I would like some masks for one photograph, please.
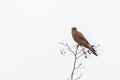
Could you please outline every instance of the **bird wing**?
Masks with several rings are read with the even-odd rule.
[[[88,44],[89,44],[89,43],[81,32],[77,31],[77,34],[80,39],[84,41]]]

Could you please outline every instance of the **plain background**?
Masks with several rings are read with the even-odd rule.
[[[92,55],[84,61],[84,66],[86,69],[81,79],[82,80],[120,80],[120,45],[120,4],[119,0],[0,0],[0,80],[66,80],[71,72],[73,63],[73,56],[68,53],[64,56],[59,53],[61,48],[59,44],[61,42],[66,42],[71,45],[76,43],[72,40],[71,31],[71,27],[77,26],[79,31],[83,33],[91,44],[100,44],[100,47],[97,48],[100,53],[99,58]]]

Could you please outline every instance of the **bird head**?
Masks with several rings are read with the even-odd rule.
[[[72,31],[77,31],[77,28],[76,27],[72,27]]]

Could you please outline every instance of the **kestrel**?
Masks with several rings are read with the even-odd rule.
[[[72,36],[75,42],[77,42],[78,45],[77,46],[78,48],[80,44],[80,46],[83,46],[91,51],[94,55],[98,56],[96,53],[96,51],[90,44],[81,32],[78,31],[76,27],[73,27],[72,30]]]

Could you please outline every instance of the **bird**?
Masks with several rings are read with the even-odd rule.
[[[77,30],[77,27],[72,27],[71,31],[72,33],[73,40],[77,43],[77,49],[80,45],[82,48],[82,46],[88,49],[96,56],[98,56],[97,53],[97,52],[88,41],[81,32]]]

